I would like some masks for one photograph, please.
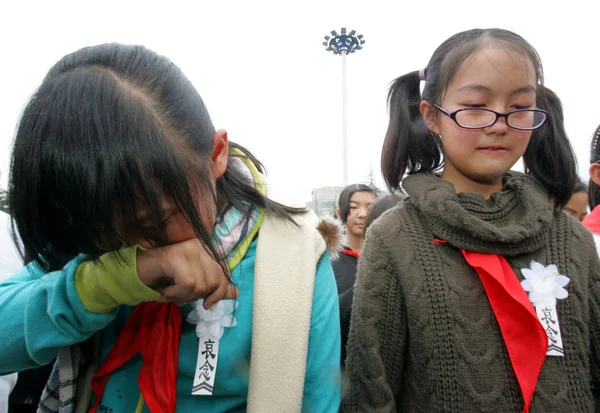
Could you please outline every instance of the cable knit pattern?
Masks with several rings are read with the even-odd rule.
[[[549,205],[549,201],[543,190],[533,178],[513,171],[506,174],[503,191],[492,195],[491,199],[486,201],[481,195],[465,193],[457,195],[452,184],[439,178],[433,174],[419,174],[408,177],[402,184],[428,224],[435,237],[448,241],[455,247],[473,251],[503,255],[507,257],[534,251],[543,247],[548,227],[553,219],[553,212]]]
[[[406,178],[404,185],[410,199],[384,215],[369,229],[359,263],[348,350],[342,412],[441,412],[480,413],[485,412],[522,413],[523,399],[497,322],[477,273],[464,261],[459,249],[504,255],[519,279],[523,279],[520,269],[529,267],[532,259],[545,264],[556,264],[561,272],[570,277],[569,298],[559,301],[558,311],[565,351],[565,357],[547,357],[540,376],[530,411],[534,413],[600,412],[600,264],[591,235],[574,219],[552,209],[544,192],[536,181],[520,173],[510,172],[505,178],[503,191],[494,195],[488,200],[474,194],[456,194],[452,185],[431,174],[417,174]],[[435,239],[446,240],[446,244],[433,244]]]

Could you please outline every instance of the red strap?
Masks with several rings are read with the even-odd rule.
[[[344,250],[340,250],[340,253],[353,257],[358,259],[360,255],[361,254],[357,251],[356,251],[349,249],[342,249]]]
[[[181,308],[172,303],[167,304],[155,302],[147,302],[139,305],[130,316],[118,338],[92,380],[92,387],[96,396],[96,402],[89,413],[95,413],[100,402],[107,383],[114,371],[125,364],[140,351],[143,361],[138,380],[142,396],[149,409],[153,413],[174,413],[176,405],[176,378],[178,371],[178,350],[182,324],[182,318]]]
[[[497,320],[517,379],[524,399],[524,413],[528,413],[539,375],[545,360],[548,346],[547,336],[526,293],[505,258],[501,256],[461,250],[468,264],[476,270],[480,278],[495,316]]]

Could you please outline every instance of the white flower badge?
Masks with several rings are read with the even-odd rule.
[[[568,277],[560,274],[556,265],[550,265],[546,266],[535,261],[531,261],[531,268],[522,269],[521,271],[525,279],[521,283],[524,290],[529,293],[529,298],[535,307],[556,308],[557,299],[564,299],[568,297],[568,292],[564,287],[571,281]]]
[[[213,337],[217,339],[221,338],[224,332],[224,327],[236,327],[237,321],[233,315],[238,306],[238,302],[234,300],[221,300],[208,310],[204,309],[203,304],[203,298],[194,303],[196,309],[188,314],[187,321],[192,324],[196,324],[196,333],[199,338],[208,337]]]

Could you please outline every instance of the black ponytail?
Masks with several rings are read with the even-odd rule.
[[[524,156],[525,171],[537,179],[544,187],[557,208],[561,208],[567,203],[571,196],[578,179],[575,156],[565,130],[562,104],[557,95],[551,90],[538,84],[537,106],[550,114],[544,125],[532,133],[531,139]]]
[[[596,208],[596,206],[600,205],[600,186],[598,185],[590,178],[588,185],[589,206],[592,211]]]
[[[598,126],[594,133],[594,135],[591,143],[590,164],[594,164],[600,161],[600,126]],[[589,204],[591,210],[593,210],[596,206],[600,205],[600,186],[597,184],[590,178],[588,186]]]
[[[293,225],[297,225],[292,216],[293,215],[307,212],[306,208],[286,206],[272,200],[265,196],[237,170],[229,163],[223,176],[216,181],[217,197],[217,204],[219,211],[220,217],[224,216],[231,206],[243,211],[247,210],[249,204],[254,207],[264,208],[283,219],[287,220]],[[229,145],[231,149],[236,149],[244,154],[243,155],[229,154],[230,157],[247,158],[257,169],[261,174],[266,175],[266,170],[260,161],[248,150],[240,145],[230,141]]]
[[[442,165],[442,150],[440,138],[428,130],[421,116],[419,107],[421,100],[419,71],[414,71],[398,78],[393,82],[388,95],[389,123],[382,151],[381,163],[382,173],[388,187],[392,190],[398,189],[405,173],[412,173],[439,169]]]

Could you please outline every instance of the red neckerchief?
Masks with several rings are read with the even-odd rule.
[[[499,255],[460,250],[466,261],[478,274],[500,328],[514,372],[520,387],[524,401],[523,413],[528,413],[534,393],[539,375],[545,360],[548,346],[547,336],[537,316],[533,306],[515,274],[505,258]],[[434,243],[446,243],[437,239]]]
[[[358,252],[348,248],[349,249],[343,249],[339,251],[341,253],[358,259],[360,255],[360,253]]]
[[[597,206],[592,212],[585,217],[582,223],[589,231],[596,235],[600,235],[600,206]]]
[[[89,413],[95,413],[100,402],[106,385],[112,373],[140,351],[143,361],[138,380],[139,385],[144,401],[152,413],[174,413],[176,406],[176,379],[178,372],[178,364],[179,344],[183,319],[181,308],[172,303],[145,302],[139,305],[133,312],[127,321],[117,340],[92,380],[92,385],[96,398],[96,402]]]

